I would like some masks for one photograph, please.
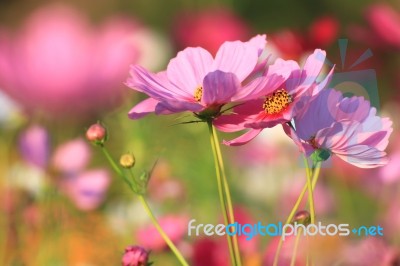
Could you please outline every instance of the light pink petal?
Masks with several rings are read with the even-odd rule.
[[[297,135],[295,130],[288,125],[286,124],[282,124],[282,126],[286,135],[292,139],[298,148],[300,152],[304,153],[307,157],[308,156],[316,149],[314,149],[310,145],[302,141]]]
[[[240,87],[240,83],[238,79],[235,74],[223,72],[218,70],[210,73],[205,76],[203,83],[203,93],[201,101],[203,105],[222,104],[230,102],[233,95],[237,92]]]
[[[148,71],[142,67],[137,65],[133,65],[135,66],[131,66],[130,72],[130,76],[126,83],[127,86],[133,89],[144,93],[151,97],[156,99],[160,101],[167,100],[185,100],[192,99],[193,95],[183,91],[170,84],[164,73],[154,74]]]
[[[322,90],[327,88],[331,81],[334,73],[335,67],[334,65],[328,74],[323,81],[322,81],[314,88],[313,92],[313,96],[314,96],[320,92]]]
[[[159,103],[158,101],[152,98],[149,98],[141,102],[136,105],[130,110],[128,114],[129,118],[134,119],[139,119],[150,113],[154,112],[157,104]]]
[[[303,69],[302,85],[310,85],[314,83],[322,69],[326,56],[326,52],[322,50],[318,49],[316,49],[313,54],[312,54],[308,57],[304,66]]]
[[[263,129],[252,129],[250,130],[239,137],[229,141],[225,141],[224,139],[223,143],[224,145],[233,146],[239,146],[243,145],[247,143],[256,137],[262,130]]]
[[[210,53],[204,49],[199,47],[195,48],[190,47],[178,53],[177,57],[171,60],[168,65],[167,72],[168,78],[170,82],[183,91],[187,92],[192,97],[197,87],[201,86],[203,80],[207,73],[211,70],[213,62],[214,61]]]
[[[221,46],[216,55],[214,65],[216,69],[226,72],[234,73],[241,83],[251,73],[257,64],[259,55],[259,49],[258,47],[248,43],[244,43],[239,41],[233,42],[226,42]],[[256,39],[255,41],[252,43],[256,43]]]
[[[360,168],[374,168],[383,166],[388,163],[388,159],[385,152],[381,151],[369,146],[365,145],[357,145],[350,147],[343,152],[339,151],[335,151],[334,153],[343,160]]]
[[[201,112],[204,108],[203,106],[197,103],[186,102],[182,101],[165,101],[163,102],[159,102],[155,108],[155,112],[157,115],[162,114],[169,114],[186,111],[197,112]]]
[[[267,68],[266,73],[262,77],[258,77],[249,83],[244,86],[233,98],[234,101],[246,101],[268,95],[277,89],[283,86],[284,81],[290,77],[292,70],[292,66],[291,62],[278,59],[275,63]]]
[[[266,35],[265,34],[263,35],[258,35],[250,39],[247,43],[251,45],[257,49],[259,57],[261,55],[267,43],[266,39]]]

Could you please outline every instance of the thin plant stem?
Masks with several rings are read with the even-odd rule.
[[[299,242],[301,235],[302,228],[301,227],[296,237],[295,244],[291,260],[290,266],[295,266],[296,259],[297,255],[297,251]]]
[[[305,156],[303,156],[305,165],[306,167],[307,175],[306,173],[307,179],[308,195],[308,199],[310,210],[310,212],[311,224],[315,224],[315,210],[314,203],[313,190],[311,177],[310,173],[309,166],[307,159]]]
[[[164,240],[175,255],[181,264],[181,265],[185,266],[189,266],[189,265],[186,261],[183,256],[170,239],[164,231],[158,222],[147,202],[143,195],[138,195],[140,201],[147,213],[155,227]]]
[[[221,170],[219,162],[218,157],[214,135],[214,132],[213,127],[211,122],[207,122],[208,126],[210,135],[210,140],[213,153],[215,167],[216,171],[217,183],[219,198],[224,220],[225,225],[227,226],[229,222],[226,203],[225,198],[223,192],[223,183],[221,175]],[[235,252],[233,248],[232,238],[227,234],[226,233],[227,238],[230,257],[232,264],[236,266],[237,264],[236,259]]]
[[[151,220],[153,224],[157,230],[169,247],[181,264],[183,266],[189,266],[189,265],[180,252],[161,227],[143,195],[137,193],[132,183],[124,173],[118,166],[117,164],[104,146],[101,146],[102,151],[115,172],[124,179],[124,181],[128,184],[130,188],[134,193],[138,195],[140,201],[147,213]]]
[[[287,219],[285,223],[286,224],[290,223],[293,219],[297,210],[298,210],[300,204],[308,188],[309,188],[308,181],[307,181],[302,190]],[[312,175],[312,191],[313,191],[316,185],[319,176],[320,168],[321,163],[319,162],[313,166],[313,171],[310,170],[307,162],[306,167],[307,180],[309,180],[311,175]],[[282,237],[281,237],[278,244],[277,250],[274,257],[273,266],[277,266],[278,264],[280,251],[281,251],[283,243]]]
[[[232,200],[228,182],[227,179],[223,161],[222,154],[220,146],[220,143],[214,126],[212,126],[214,141],[217,153],[218,161],[222,176],[224,190],[228,209],[229,221],[231,224],[235,222]],[[233,247],[235,254],[235,258],[238,266],[242,266],[241,261],[239,246],[238,243],[237,234],[233,235]]]

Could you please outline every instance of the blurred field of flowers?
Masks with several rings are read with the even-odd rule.
[[[165,117],[151,115],[141,120],[129,120],[128,111],[145,97],[125,86],[130,64],[139,64],[155,72],[164,69],[176,52],[188,47],[202,46],[214,55],[221,44],[229,40],[246,40],[257,34],[267,34],[267,49],[273,56],[303,62],[317,47],[326,50],[328,61],[336,65],[336,72],[344,75],[353,71],[374,70],[377,78],[364,85],[353,79],[346,83],[346,91],[368,97],[380,114],[392,117],[394,129],[388,150],[390,161],[385,167],[373,169],[359,169],[335,157],[325,163],[314,195],[318,220],[331,223],[347,223],[352,226],[377,225],[384,227],[384,237],[325,237],[318,242],[319,260],[323,265],[400,266],[400,140],[398,114],[400,106],[400,3],[396,1],[293,1],[191,1],[187,0],[155,1],[27,1],[0,1],[0,265],[65,265],[78,266],[101,265],[120,265],[125,248],[130,245],[139,245],[149,250],[154,265],[177,265],[176,260],[151,223],[137,199],[112,170],[100,150],[85,140],[85,130],[99,119],[109,130],[108,150],[116,158],[129,151],[135,155],[137,171],[154,168],[146,196],[163,228],[193,266],[230,265],[224,237],[187,236],[187,222],[194,218],[199,223],[221,223],[213,160],[205,124],[179,124],[182,114]],[[243,223],[276,223],[285,220],[304,184],[305,172],[297,148],[280,128],[266,129],[254,140],[243,147],[223,147],[237,220]],[[271,265],[277,244],[276,240],[269,237],[257,237],[249,241],[239,238],[244,266]],[[283,245],[281,265],[290,265],[292,238]],[[339,39],[348,39],[346,51],[338,43]],[[378,88],[379,96],[371,94],[370,87]],[[329,66],[325,66],[323,73],[329,72]],[[221,135],[231,140],[233,135]]]

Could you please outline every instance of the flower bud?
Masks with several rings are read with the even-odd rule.
[[[102,144],[106,141],[107,137],[107,132],[106,128],[99,123],[97,123],[92,125],[91,125],[87,131],[86,132],[86,136],[87,140],[96,144]]]
[[[311,218],[311,217],[309,212],[305,210],[301,210],[296,213],[293,219],[293,222],[296,223],[306,225],[310,224]]]
[[[127,154],[123,154],[120,158],[120,165],[123,167],[128,169],[133,167],[135,164],[135,158],[132,154],[128,153]]]
[[[149,252],[144,249],[143,247],[137,246],[129,246],[125,248],[125,252],[122,258],[122,266],[148,266]]]

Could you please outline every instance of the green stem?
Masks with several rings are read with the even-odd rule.
[[[227,179],[221,151],[219,139],[214,126],[212,126],[214,141],[217,153],[218,161],[220,168],[222,176],[224,191],[225,193],[228,210],[229,218],[229,223],[231,224],[235,223],[235,220],[233,207],[231,195],[228,182]],[[235,256],[236,261],[238,266],[242,266],[241,261],[239,246],[238,243],[237,234],[233,235],[233,245]]]
[[[297,250],[299,242],[301,235],[302,228],[301,230],[301,227],[296,237],[295,244],[292,257],[291,260],[290,266],[295,266],[296,259],[297,255]]]
[[[309,166],[307,159],[305,156],[303,156],[305,165],[307,170],[307,175],[306,173],[307,179],[308,195],[308,199],[310,210],[310,212],[311,224],[315,224],[315,210],[314,203],[313,190],[312,183]]]
[[[213,127],[211,122],[207,122],[210,136],[210,140],[213,153],[215,167],[216,171],[217,183],[219,198],[224,220],[225,225],[226,227],[229,223],[227,208],[223,192],[223,183],[221,175],[221,170],[218,158],[218,155],[215,140]],[[235,253],[233,247],[232,238],[227,234],[226,234],[230,256],[231,261],[233,265],[237,265]]]
[[[143,195],[137,193],[137,191],[134,186],[134,185],[123,172],[118,166],[117,164],[104,146],[100,146],[104,154],[112,167],[116,173],[124,179],[124,180],[129,186],[134,193],[138,195],[140,201],[153,223],[155,227],[164,240],[177,258],[180,262],[182,266],[189,266],[189,265],[186,261],[183,256],[160,226],[156,218],[150,208],[148,204]]]
[[[139,199],[146,211],[153,223],[155,227],[164,240],[175,255],[179,261],[183,266],[187,266],[189,265],[186,261],[183,256],[161,227],[153,213],[150,208],[146,200],[143,196],[144,195],[138,195]]]
[[[288,217],[285,223],[286,224],[290,223],[293,219],[304,196],[306,192],[309,187],[309,184],[308,179],[309,181],[311,175],[313,176],[312,179],[312,187],[311,191],[315,190],[314,189],[319,176],[320,168],[320,164],[322,163],[317,163],[313,168],[314,170],[312,174],[310,170],[307,162],[306,166],[307,182],[304,186],[297,200]],[[273,262],[273,266],[277,266],[278,265],[279,257],[280,252],[282,248],[283,242],[282,238],[280,238]]]

